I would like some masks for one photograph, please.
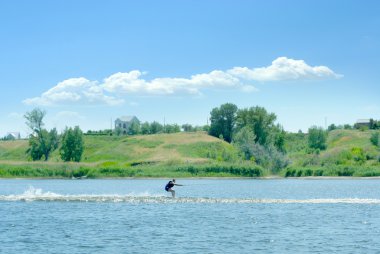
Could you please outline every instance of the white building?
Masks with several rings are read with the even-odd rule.
[[[20,133],[18,132],[8,132],[6,136],[5,136],[7,140],[16,140],[20,139]]]
[[[115,121],[115,129],[119,128],[120,129],[121,129],[123,134],[127,134],[129,130],[129,128],[133,122],[140,124],[140,122],[136,116],[124,116],[117,118]]]

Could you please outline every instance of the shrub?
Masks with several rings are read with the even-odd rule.
[[[360,164],[362,164],[366,161],[366,157],[362,148],[358,147],[354,147],[351,149],[351,153],[353,157],[354,161],[355,161]]]
[[[370,140],[372,144],[379,147],[380,145],[380,134],[379,132],[376,132],[372,133]]]
[[[327,136],[327,132],[325,131],[320,127],[312,126],[314,127],[309,128],[308,133],[308,143],[310,148],[315,149],[325,150],[327,146],[326,144]]]

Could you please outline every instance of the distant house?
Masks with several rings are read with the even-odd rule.
[[[127,134],[132,123],[135,122],[139,124],[140,124],[140,122],[136,116],[124,116],[117,118],[115,121],[115,129],[120,128],[123,134]]]
[[[358,119],[355,124],[355,127],[358,128],[363,127],[367,127],[369,128],[371,124],[371,123],[370,119]]]
[[[6,136],[5,137],[6,140],[16,140],[20,139],[20,133],[18,132],[8,132]]]

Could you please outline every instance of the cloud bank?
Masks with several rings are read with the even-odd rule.
[[[336,79],[343,77],[342,75],[336,73],[326,66],[311,66],[307,64],[302,60],[296,60],[283,57],[279,57],[273,61],[271,65],[266,67],[253,68],[243,67],[235,67],[226,71],[216,70],[206,73],[193,75],[189,78],[165,77],[148,80],[143,79],[144,73],[138,70],[133,70],[129,72],[119,72],[105,78],[102,82],[96,81],[91,81],[83,77],[64,80],[37,97],[25,99],[23,103],[30,105],[42,105],[40,106],[75,104],[97,104],[116,105],[124,103],[123,97],[127,95],[174,95],[178,94],[191,95],[200,95],[204,89],[237,89],[244,93],[258,91],[251,83],[258,82],[296,80],[313,80]]]

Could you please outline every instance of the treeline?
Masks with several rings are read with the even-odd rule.
[[[211,126],[210,124],[209,134],[231,143],[239,149],[241,157],[245,160],[248,160],[265,168],[269,169],[272,173],[276,173],[287,166],[290,162],[286,156],[285,143],[285,136],[286,134],[281,125],[275,123],[277,116],[273,113],[267,112],[265,108],[257,106],[248,108],[240,109],[235,105],[230,103],[226,103],[212,110],[210,114]]]
[[[210,129],[207,125],[203,126],[194,126],[190,124],[184,124],[181,126],[177,124],[167,124],[163,125],[156,121],[150,122],[152,123],[146,122],[141,123],[137,122],[132,122],[128,129],[128,132],[124,133],[123,129],[118,127],[113,130],[109,129],[96,131],[92,130],[88,130],[85,135],[110,135],[110,136],[114,135],[118,136],[127,135],[145,135],[165,133],[177,133],[182,131],[186,132],[207,131]]]
[[[30,128],[31,132],[29,136],[29,147],[26,152],[33,161],[42,160],[47,161],[52,152],[58,149],[62,160],[65,161],[71,161],[80,162],[84,149],[83,131],[77,126],[73,128],[66,128],[62,134],[58,135],[56,128],[49,130],[43,128],[44,124],[43,119],[47,113],[37,108],[27,113],[24,116],[26,120],[26,125]]]
[[[380,129],[380,120],[375,120],[371,118],[372,119],[369,119],[368,123],[364,124],[356,123],[353,125],[348,124],[340,125],[335,125],[334,123],[330,124],[327,128],[328,131],[330,131],[338,129],[348,129],[346,130],[354,129],[358,129],[363,131],[366,130],[376,130]]]

